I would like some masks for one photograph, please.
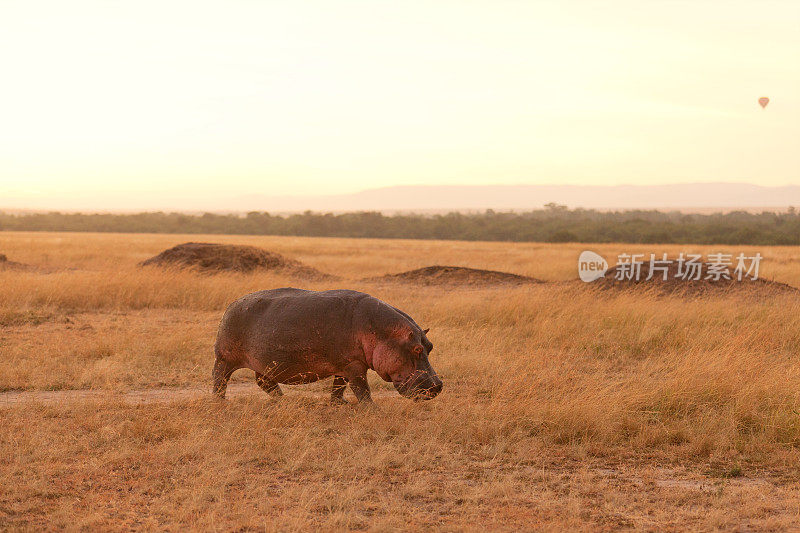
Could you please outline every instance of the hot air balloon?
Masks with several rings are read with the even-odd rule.
[[[761,106],[764,110],[769,102],[769,98],[767,97],[760,97],[758,100],[758,101]]]

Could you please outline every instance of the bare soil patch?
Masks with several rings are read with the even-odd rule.
[[[426,285],[436,285],[499,286],[516,285],[536,283],[543,283],[543,281],[534,278],[506,272],[470,268],[466,267],[433,265],[414,270],[365,279],[364,281],[391,282],[403,282]]]
[[[791,293],[800,293],[798,289],[787,284],[760,278],[755,280],[743,275],[741,280],[737,280],[737,274],[731,270],[728,280],[724,277],[705,279],[708,275],[710,263],[702,263],[700,279],[684,279],[678,275],[678,262],[669,263],[665,280],[663,270],[655,269],[650,280],[650,262],[642,262],[637,280],[635,272],[631,280],[626,278],[630,275],[630,267],[618,265],[610,268],[603,277],[587,285],[604,290],[621,290],[642,289],[647,290],[660,294],[671,294],[691,296],[701,296],[709,294],[734,292],[757,296],[766,296]]]
[[[335,277],[317,270],[298,261],[284,257],[280,254],[252,246],[240,245],[226,245],[214,243],[198,243],[191,242],[178,245],[166,250],[155,256],[142,262],[139,266],[154,266],[170,268],[192,268],[204,273],[231,272],[249,273],[259,271],[270,271],[305,279],[318,280],[334,279]]]
[[[202,387],[163,387],[119,392],[97,389],[74,389],[47,391],[0,391],[0,407],[17,405],[28,402],[61,405],[67,402],[117,400],[127,404],[145,404],[179,402],[189,400],[216,399],[211,393],[211,386]],[[229,383],[226,393],[228,399],[252,396],[262,397],[267,401],[273,398],[263,391],[252,381],[245,382]],[[314,398],[326,401],[330,394],[329,388],[331,379],[325,381],[326,388],[320,392],[301,387],[281,386],[284,396],[290,397]],[[392,391],[372,390],[372,398],[384,398],[401,397]],[[355,402],[348,393],[348,401]]]
[[[0,271],[6,270],[23,271],[35,271],[39,270],[37,267],[23,263],[8,260],[7,256],[3,254],[0,254]]]

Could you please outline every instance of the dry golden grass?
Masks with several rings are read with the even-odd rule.
[[[49,274],[0,270],[0,390],[101,389],[109,396],[80,402],[0,404],[0,529],[256,529],[260,530],[351,529],[659,529],[788,529],[800,523],[800,295],[787,294],[756,298],[740,293],[690,299],[633,292],[597,293],[578,283],[459,289],[344,281],[307,283],[267,274],[203,274],[136,268],[138,262],[182,241],[204,241],[258,245],[351,280],[440,263],[508,271],[556,282],[574,279],[577,254],[587,247],[609,257],[621,252],[720,252],[721,247],[525,244],[206,236],[0,233],[0,251],[13,260],[60,270]],[[129,406],[115,392],[156,387],[208,386],[217,321],[228,302],[249,291],[288,285],[318,288],[348,287],[367,291],[404,309],[427,328],[436,347],[430,359],[445,381],[445,391],[431,403],[408,403],[372,375],[380,411],[326,405],[325,383],[295,388],[320,392],[318,398],[291,394],[277,402],[262,394],[219,403],[208,399]],[[796,248],[723,248],[727,252],[762,252],[762,275],[800,287],[800,263]],[[252,382],[252,375],[242,370],[233,379]]]

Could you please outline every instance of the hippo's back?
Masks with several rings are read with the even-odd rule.
[[[241,297],[228,307],[221,321],[217,337],[216,352],[226,358],[237,356],[237,352],[245,352],[252,355],[268,352],[281,352],[311,349],[336,349],[336,345],[351,341],[353,309],[362,298],[370,298],[368,294],[350,290],[313,291],[294,288],[281,288],[255,292]]]
[[[260,291],[243,296],[231,304],[226,311],[226,316],[230,311],[233,316],[250,320],[256,320],[271,315],[294,316],[307,313],[317,314],[315,310],[331,310],[353,306],[361,299],[370,295],[352,290],[337,290],[315,291],[293,288],[279,288]]]

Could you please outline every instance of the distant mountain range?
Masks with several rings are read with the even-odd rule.
[[[70,197],[29,199],[0,195],[0,210],[17,212],[58,210],[62,211],[102,212],[174,211],[192,213],[209,211],[225,213],[255,211],[286,213],[307,211],[328,212],[363,211],[436,213],[452,211],[513,210],[517,211],[538,209],[551,202],[573,208],[589,208],[605,210],[651,209],[701,212],[740,210],[757,211],[763,209],[784,210],[791,206],[800,208],[800,186],[771,187],[740,183],[689,183],[691,184],[595,186],[568,185],[421,185],[378,188],[348,194],[279,196],[244,194],[210,198],[206,195],[192,195],[191,190],[179,195],[154,193],[145,201],[134,201],[130,196],[119,193],[101,197],[87,193]]]
[[[307,196],[244,196],[235,199],[220,209],[290,212],[309,210],[334,212],[364,210],[393,211],[438,211],[494,209],[499,210],[526,210],[540,208],[549,203],[565,205],[571,208],[622,209],[677,209],[684,210],[776,208],[800,207],[800,186],[771,187],[737,183],[692,183],[694,184],[595,186],[562,185],[412,186],[400,186],[371,189],[352,194]]]

